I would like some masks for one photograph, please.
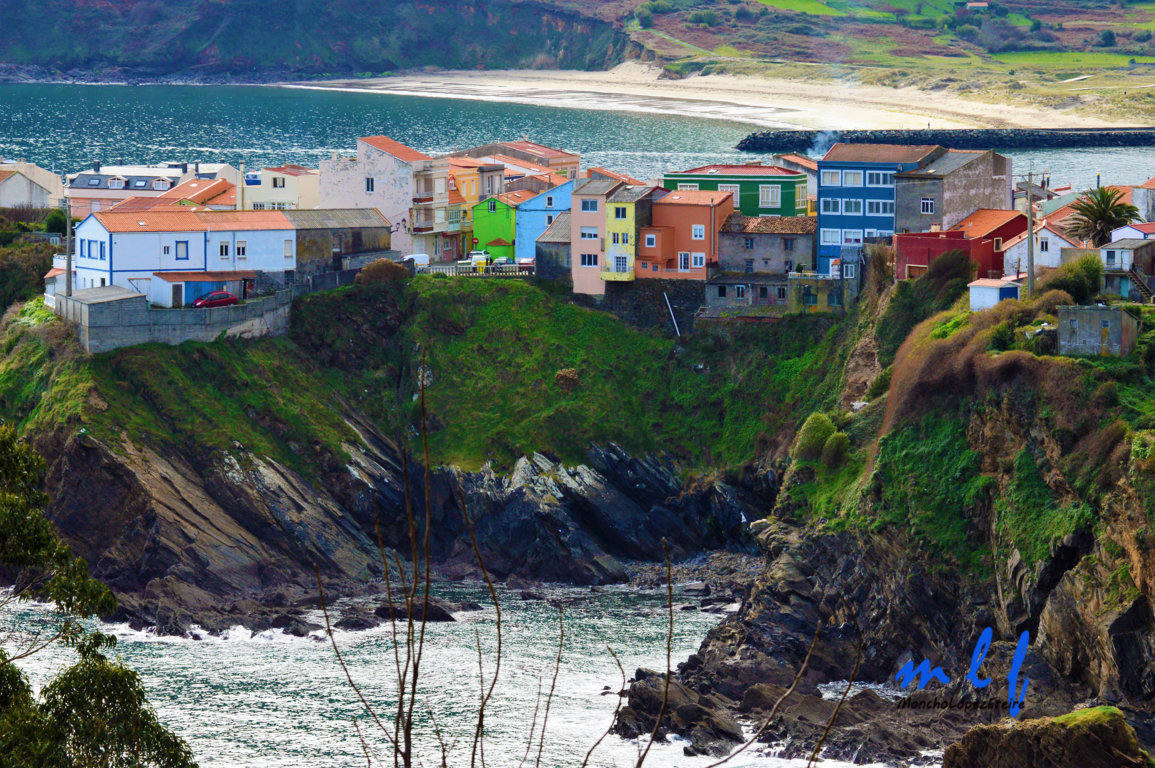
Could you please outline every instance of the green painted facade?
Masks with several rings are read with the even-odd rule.
[[[734,167],[720,166],[707,167],[679,173],[667,173],[663,179],[663,185],[667,190],[694,189],[714,191],[723,188],[736,193],[735,210],[747,216],[784,216],[807,215],[807,178],[805,174],[789,172],[781,168],[766,166],[764,174],[747,170],[737,173],[733,172]],[[757,166],[744,166],[745,170]]]
[[[470,250],[487,250],[493,258],[507,257],[512,262],[514,258],[515,222],[516,208],[495,197],[477,203],[472,207],[473,229],[473,238],[477,241],[470,244]],[[495,240],[505,241],[509,245],[490,245]]]

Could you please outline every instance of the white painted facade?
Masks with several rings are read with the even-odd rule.
[[[1056,225],[1044,223],[1035,227],[1034,262],[1036,273],[1041,269],[1056,268],[1061,265],[1061,250],[1079,245],[1063,235]],[[1027,271],[1028,259],[1028,243],[1026,232],[1006,244],[1003,253],[1004,275],[1013,276]]]
[[[315,169],[309,169],[298,166],[286,166],[274,168],[264,168],[253,174],[247,174],[243,190],[244,210],[294,210],[317,209],[320,204],[320,173]],[[238,188],[238,202],[242,192]]]
[[[413,238],[410,229],[410,211],[414,203],[415,192],[413,163],[404,161],[359,139],[356,158],[336,156],[320,163],[319,204],[323,208],[376,208],[396,229],[392,237],[392,248],[405,253],[414,252]]]
[[[150,282],[161,282],[154,277],[157,272],[229,271],[256,271],[282,273],[296,268],[296,235],[294,229],[204,229],[200,231],[173,231],[111,232],[93,215],[76,226],[73,257],[73,290],[117,284],[150,296],[154,294]],[[54,267],[65,269],[65,256],[55,256]],[[62,292],[65,279],[62,275],[57,281],[58,292]]]
[[[40,208],[57,207],[63,198],[64,190],[62,178],[52,172],[28,162],[0,163],[0,207],[19,207],[28,206]]]

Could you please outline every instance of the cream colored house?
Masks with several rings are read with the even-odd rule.
[[[320,203],[320,174],[318,170],[294,164],[282,165],[284,166],[262,168],[258,172],[246,174],[243,190],[243,204],[245,210],[309,210],[318,208]]]
[[[27,162],[0,162],[0,207],[21,207],[28,206],[42,208],[59,206],[64,194],[62,179],[54,173]]]

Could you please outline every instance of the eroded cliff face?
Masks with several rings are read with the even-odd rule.
[[[113,449],[82,432],[56,431],[36,445],[48,460],[47,489],[53,501],[49,513],[66,538],[119,597],[123,619],[178,634],[194,623],[213,631],[248,622],[257,605],[277,609],[314,600],[318,571],[328,591],[343,594],[383,591],[378,529],[384,546],[407,557],[406,488],[420,534],[425,530],[424,467],[404,462],[396,447],[363,419],[349,418],[360,440],[347,445],[347,464],[317,448],[311,458],[319,472],[310,480],[267,457],[237,449],[205,460],[158,453],[126,443]],[[541,454],[520,460],[509,475],[440,468],[430,472],[431,559],[446,576],[479,576],[464,522],[463,507],[473,521],[486,567],[496,576],[584,584],[615,583],[629,578],[621,559],[661,559],[665,537],[676,559],[710,548],[747,547],[745,520],[765,514],[756,483],[746,489],[713,481],[686,487],[673,463],[656,459],[637,460],[614,445],[590,450],[588,464],[569,468]]]

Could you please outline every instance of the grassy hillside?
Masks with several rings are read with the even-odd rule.
[[[305,297],[295,305],[291,338],[141,346],[87,358],[79,353],[65,328],[36,300],[12,311],[2,334],[6,354],[0,362],[0,416],[33,433],[69,422],[116,446],[124,436],[136,444],[187,455],[231,450],[239,445],[309,473],[319,463],[343,456],[342,443],[356,439],[343,414],[365,413],[389,433],[415,438],[419,423],[417,374],[425,360],[431,445],[435,460],[474,468],[489,460],[504,468],[525,452],[546,451],[580,462],[589,443],[615,441],[636,452],[671,452],[692,469],[741,465],[789,442],[794,426],[812,410],[830,407],[837,398],[848,326],[832,317],[806,316],[724,334],[700,334],[682,343],[633,329],[610,315],[577,307],[547,290],[517,281],[479,281],[420,278],[408,283],[349,288]]]
[[[346,0],[291,0],[270,13],[268,5],[254,0],[194,0],[185,4],[155,0],[6,0],[0,34],[0,62],[93,72],[125,71],[145,77],[170,74],[269,77],[377,74],[426,66],[454,68],[540,67],[599,68],[620,62],[628,40],[621,30],[590,16],[541,3],[506,0],[445,0],[435,3],[404,0],[368,4]]]

